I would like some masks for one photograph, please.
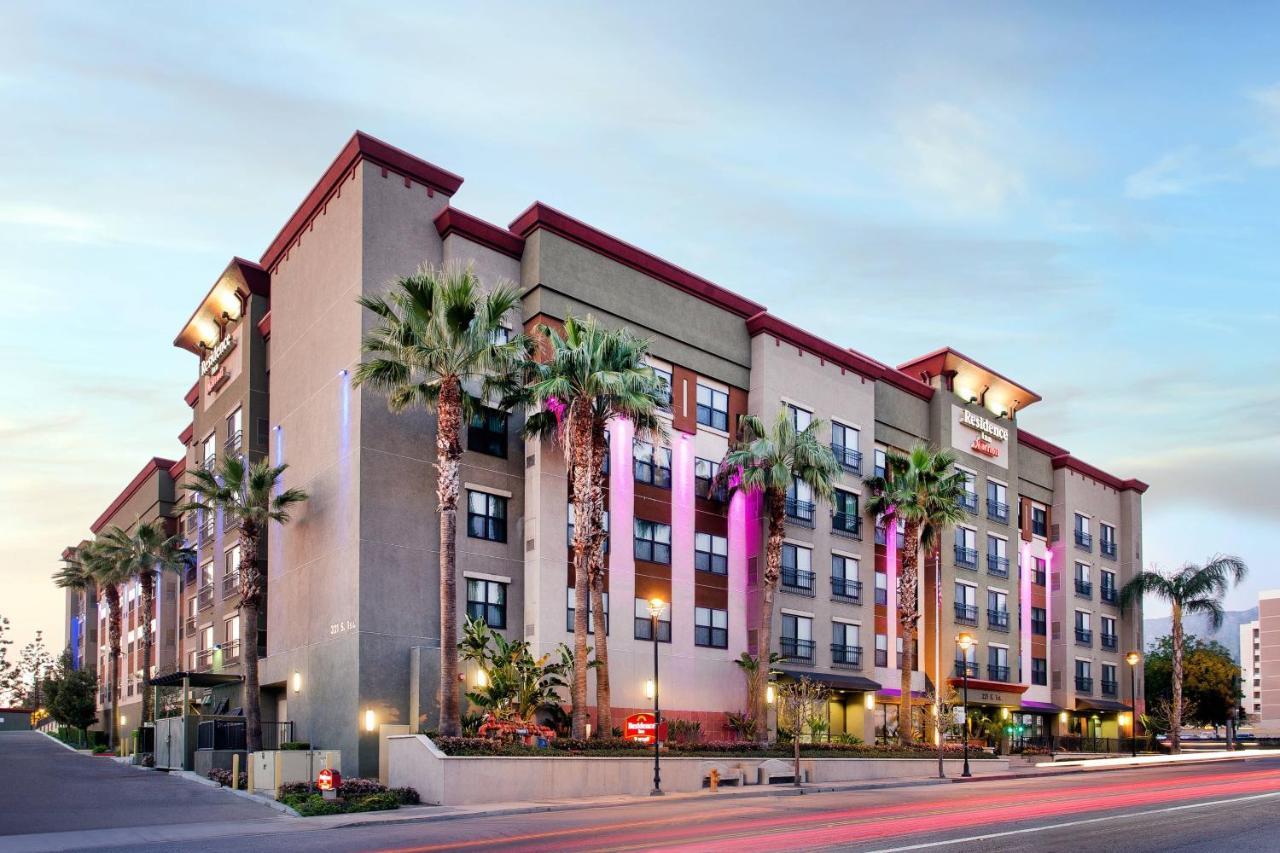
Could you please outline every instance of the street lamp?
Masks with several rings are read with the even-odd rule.
[[[652,694],[654,705],[654,785],[651,796],[660,796],[664,793],[661,789],[660,770],[660,751],[659,734],[661,722],[661,715],[659,703],[659,680],[658,629],[659,617],[667,605],[661,598],[655,597],[648,602],[648,608],[651,620],[651,635],[653,643],[653,687]]]
[[[956,642],[963,653],[962,662],[963,706],[964,712],[963,749],[964,759],[962,777],[967,778],[971,777],[969,761],[968,712],[967,692],[968,676],[968,653],[975,645],[975,641],[972,635],[962,631],[957,637]]]
[[[1127,654],[1125,659],[1131,669],[1131,710],[1130,715],[1131,737],[1131,756],[1136,758],[1136,668],[1141,660],[1140,652],[1132,651]]]

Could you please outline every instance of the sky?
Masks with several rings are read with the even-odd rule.
[[[1145,560],[1165,568],[1226,551],[1244,557],[1252,573],[1227,606],[1252,607],[1258,590],[1278,586],[1280,406],[1280,7],[1257,4],[660,3],[82,3],[8,2],[0,32],[0,558],[0,608],[20,645],[41,628],[60,646],[62,599],[48,581],[63,547],[76,542],[150,456],[177,457],[196,360],[170,342],[233,254],[256,259],[357,127],[466,177],[456,206],[503,225],[537,198],[741,293],[813,332],[893,364],[949,344],[1038,392],[1045,399],[1019,415],[1020,424],[1111,473],[1144,479]]]

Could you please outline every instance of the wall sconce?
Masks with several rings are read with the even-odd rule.
[[[127,717],[125,714],[121,714],[119,718],[119,725],[123,726],[127,725]]]
[[[294,693],[300,693],[302,686],[302,677],[300,671],[295,671],[292,676],[292,688]]]
[[[366,732],[374,732],[376,728],[376,715],[373,709],[367,709],[364,713],[364,728]]]
[[[1010,712],[1008,708],[1003,708],[1002,706],[1001,711],[1001,719],[1006,720],[1010,718]]]
[[[475,685],[482,688],[488,685],[488,679],[486,671],[482,669],[477,671],[475,678]]]
[[[864,707],[866,710],[873,711],[876,706],[876,695],[872,692],[866,692],[864,695]]]
[[[1062,711],[1059,716],[1060,723],[1067,724],[1069,720],[1069,716],[1067,711]]]
[[[776,700],[776,690],[774,684],[768,684],[766,690],[766,700],[767,704],[774,704]]]
[[[645,696],[650,699],[654,698],[654,681],[650,679],[645,681]]]

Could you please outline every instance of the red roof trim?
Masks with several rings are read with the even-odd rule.
[[[179,434],[178,439],[181,444],[185,446],[189,446],[193,437],[194,425],[190,424]]]
[[[947,356],[952,355],[961,360],[967,362],[977,368],[1003,380],[1014,387],[1026,392],[1034,398],[1030,403],[1039,402],[1042,398],[1032,390],[1003,374],[968,356],[948,346],[941,348],[922,356],[899,365],[897,369],[915,378],[919,368],[925,368],[932,374],[936,375],[944,364]]]
[[[91,526],[91,531],[95,534],[99,533],[106,525],[111,518],[142,486],[150,476],[160,470],[169,471],[176,462],[158,457],[153,457],[95,521]]]
[[[635,270],[658,279],[680,290],[695,296],[744,318],[749,318],[765,310],[764,306],[740,296],[706,279],[539,202],[535,202],[511,223],[508,230],[525,239],[530,233],[540,228],[599,253]]]
[[[170,476],[176,483],[185,471],[187,462],[185,457],[172,464],[169,470]]]
[[[306,225],[322,208],[341,183],[361,160],[368,160],[426,185],[429,189],[452,196],[463,183],[463,178],[358,130],[339,153],[262,255],[260,265],[271,272]]]
[[[856,351],[836,345],[766,312],[762,312],[747,320],[747,331],[753,337],[762,333],[768,333],[870,379],[886,381],[925,400],[930,399],[933,393],[932,388]]]
[[[1122,480],[1069,454],[1056,456],[1052,461],[1053,469],[1067,468],[1097,481],[1119,491],[1133,490],[1141,494],[1147,490],[1148,485],[1140,480],[1134,479]]]
[[[1051,457],[1051,458],[1067,454],[1069,451],[1027,431],[1018,428],[1017,439],[1020,444],[1024,444]]]
[[[271,312],[269,309],[266,314],[261,318],[257,325],[258,329],[264,340],[270,338],[271,328]]]
[[[235,256],[230,263],[238,268],[249,289],[252,294],[268,298],[270,297],[270,275],[267,270],[257,263]]]
[[[445,207],[435,219],[434,223],[442,239],[456,233],[476,243],[518,260],[522,257],[525,242],[523,238],[509,231],[473,216],[453,207]]]
[[[64,561],[74,559],[78,551],[78,546],[68,546],[62,551],[60,556]]]
[[[184,396],[184,400],[188,406],[193,408],[197,405],[199,398],[199,379]]]

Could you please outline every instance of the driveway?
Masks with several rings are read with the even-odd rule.
[[[123,766],[110,759],[90,757],[69,750],[42,733],[33,732],[0,732],[0,837],[38,833],[60,833],[124,827],[224,822],[270,821],[280,815],[270,808],[227,792],[166,774]],[[0,839],[0,851],[6,847]]]

